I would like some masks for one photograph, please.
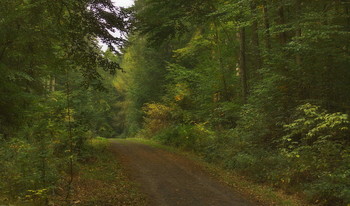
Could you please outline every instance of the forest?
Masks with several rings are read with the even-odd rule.
[[[194,153],[208,162],[237,173],[255,183],[269,186],[304,199],[309,205],[332,206],[350,206],[350,0],[243,0],[228,1],[216,0],[137,0],[131,8],[116,7],[111,0],[61,0],[57,1],[37,0],[0,0],[0,205],[3,197],[7,200],[28,200],[39,201],[41,205],[48,205],[50,197],[60,194],[66,205],[74,205],[67,200],[73,195],[72,183],[80,165],[92,158],[94,153],[90,143],[97,138],[144,138]],[[101,44],[108,47],[107,51],[102,51]]]

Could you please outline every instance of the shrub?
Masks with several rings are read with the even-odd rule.
[[[279,154],[275,151],[268,151],[261,148],[255,148],[249,151],[245,151],[243,150],[231,155],[230,157],[225,160],[225,165],[228,169],[232,169],[257,182],[264,183],[269,183],[275,186],[280,187],[286,188],[289,182],[288,175],[289,163],[283,156]]]
[[[188,150],[199,152],[203,152],[206,147],[213,137],[213,132],[205,127],[204,124],[196,124],[194,125],[183,124],[175,126],[171,126],[165,129],[164,129],[154,136],[154,139],[164,144],[182,148]]]
[[[301,184],[305,192],[312,201],[321,203],[325,205],[345,205],[350,203],[349,192],[350,184],[349,180],[350,158],[350,147],[349,134],[350,122],[347,114],[337,113],[330,113],[317,106],[309,104],[305,104],[298,107],[296,111],[294,120],[290,123],[284,126],[287,134],[282,139],[282,152],[290,161],[294,162],[294,167],[292,168],[291,177],[294,184]]]
[[[144,114],[145,112],[144,125],[143,129],[144,127],[145,136],[153,137],[155,134],[169,126],[171,120],[170,116],[171,108],[165,105],[157,103],[152,103],[150,104],[146,104],[143,108]]]

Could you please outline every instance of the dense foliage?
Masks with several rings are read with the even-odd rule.
[[[207,160],[236,171],[254,181],[270,185],[308,200],[311,205],[350,205],[350,106],[350,51],[350,2],[346,0],[238,0],[234,1],[208,0],[136,0],[133,9],[115,8],[111,0],[62,0],[58,1],[32,0],[1,0],[0,5],[0,203],[30,200],[36,205],[48,205],[51,196],[60,196],[61,204],[71,205],[72,183],[78,169],[75,163],[91,157],[86,142],[95,136],[111,137],[118,136],[122,137],[139,136],[155,139],[163,143],[199,153]],[[128,43],[121,37],[115,37],[110,33],[118,31],[123,34],[129,32]],[[108,46],[109,50],[103,53],[99,47],[99,41]],[[121,59],[114,54],[122,53]]]
[[[350,5],[349,1],[331,0],[308,1],[304,0],[285,0],[277,1],[245,0],[229,1],[137,0],[134,8],[135,14],[133,33],[123,56],[122,65],[126,73],[120,74],[116,80],[118,91],[122,96],[118,104],[121,109],[117,116],[124,122],[123,136],[134,135],[152,137],[164,143],[195,151],[203,155],[210,161],[218,162],[226,167],[240,172],[255,181],[270,184],[286,191],[299,194],[313,203],[323,205],[346,205],[350,203],[350,151],[349,130],[350,96],[348,92],[350,88],[350,32]]]
[[[58,194],[65,198],[68,205],[70,200],[72,180],[76,171],[75,162],[83,160],[86,149],[86,141],[95,136],[111,137],[118,126],[114,123],[115,116],[111,111],[117,98],[112,82],[112,76],[120,67],[113,59],[117,58],[111,53],[101,54],[98,43],[98,39],[108,45],[111,51],[115,51],[125,40],[113,36],[108,32],[118,29],[122,32],[126,31],[127,25],[124,20],[128,15],[127,11],[114,7],[111,1],[85,0],[81,1],[67,0],[58,1],[30,0],[5,0],[0,2],[0,113],[0,203],[13,202],[20,200],[34,200],[36,205],[47,205],[51,195]]]

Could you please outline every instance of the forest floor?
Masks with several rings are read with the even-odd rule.
[[[267,185],[256,184],[233,172],[222,169],[219,165],[206,163],[201,157],[192,153],[171,147],[161,145],[153,141],[142,139],[129,139],[125,140],[117,139],[110,140],[111,145],[111,149],[129,177],[133,182],[137,182],[142,192],[148,196],[148,203],[152,206],[173,206],[177,205],[184,206],[234,206],[272,205],[277,206],[303,206],[308,205],[298,197],[294,196],[288,195]]]
[[[91,158],[88,158],[86,162],[83,162],[76,166],[79,171],[74,178],[72,187],[74,191],[71,197],[71,203],[68,205],[85,206],[144,206],[148,205],[147,197],[140,190],[138,184],[130,180],[127,172],[116,158],[114,154],[111,152],[110,143],[107,139],[95,139],[90,142],[91,150]],[[50,205],[66,205],[64,202],[65,192],[63,195],[56,197],[55,203]]]
[[[150,205],[155,206],[210,206],[252,206],[258,204],[248,200],[238,192],[217,180],[199,164],[181,155],[159,148],[137,142],[125,140],[112,140],[111,147],[127,170],[133,180],[141,184],[141,188],[149,197]]]

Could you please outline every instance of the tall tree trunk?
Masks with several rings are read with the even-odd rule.
[[[218,29],[217,25],[215,23],[216,32],[215,36],[216,38],[217,50],[219,58],[218,58],[221,71],[221,77],[223,85],[224,92],[223,93],[224,99],[229,102],[230,96],[229,92],[230,93],[228,89],[227,82],[225,76],[225,67],[223,61],[220,45],[220,41]]]
[[[265,41],[266,47],[268,50],[271,49],[270,34],[270,24],[268,14],[268,8],[267,1],[266,0],[264,1],[263,10],[264,21],[265,33]]]
[[[252,36],[253,52],[253,56],[256,61],[255,65],[256,70],[261,68],[262,62],[261,64],[260,46],[258,31],[258,25],[257,18],[254,18],[253,22],[252,23]],[[256,4],[255,0],[253,0],[251,3],[251,12],[254,16],[254,13],[256,13]]]
[[[301,14],[301,0],[296,0],[296,18],[299,19],[299,17]],[[296,25],[296,29],[295,34],[296,38],[300,38],[302,34],[302,29],[301,31],[299,20],[297,20]],[[296,64],[299,66],[301,66],[301,55],[298,53],[296,53]]]
[[[72,121],[71,110],[71,93],[70,82],[69,71],[70,70],[66,69],[66,94],[67,108],[68,126],[67,130],[68,128],[69,147],[69,160],[68,164],[69,172],[68,171],[69,179],[67,183],[67,193],[65,199],[68,205],[70,205],[70,198],[72,194],[71,189],[72,191],[72,184],[74,179],[73,166],[74,168],[73,161],[74,150],[73,141],[73,131],[72,124],[71,119]]]
[[[285,20],[284,7],[285,6],[281,5],[278,10],[279,19],[279,23],[281,26],[285,25]],[[281,45],[283,45],[287,43],[287,33],[284,31],[280,33],[279,36],[280,41]]]
[[[52,76],[51,75],[50,85],[50,89],[53,93],[55,91],[56,85],[56,78]]]
[[[350,28],[350,10],[349,6],[350,8],[350,3],[346,3],[348,4],[345,4],[345,12],[347,20],[347,29],[349,32]]]
[[[242,85],[243,100],[245,104],[247,102],[248,92],[247,76],[246,59],[246,45],[245,38],[246,40],[245,31],[245,27],[241,27],[238,34],[239,38],[240,46],[239,59],[240,73]]]
[[[295,9],[295,16],[296,20],[295,25],[295,36],[296,40],[294,40],[298,43],[300,43],[300,39],[299,39],[302,35],[302,31],[300,27],[300,23],[301,9],[301,0],[296,0]],[[305,99],[309,99],[310,97],[310,93],[309,95],[310,88],[309,83],[305,82],[299,86],[299,91],[298,98]],[[298,68],[301,69],[302,63],[302,57],[299,51],[295,51],[295,62]]]

